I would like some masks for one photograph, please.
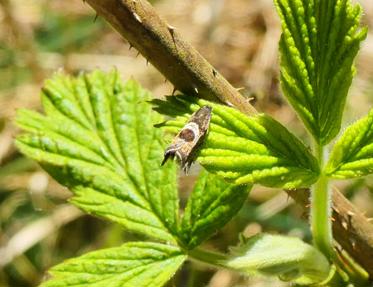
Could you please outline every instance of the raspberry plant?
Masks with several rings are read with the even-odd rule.
[[[361,8],[347,0],[307,1],[276,0],[275,5],[282,21],[282,36],[280,42],[281,68],[281,86],[284,94],[310,133],[314,143],[312,150],[280,123],[266,114],[247,115],[233,108],[187,95],[170,96],[164,100],[152,100],[152,96],[133,80],[122,83],[117,71],[106,73],[96,71],[73,77],[60,73],[47,80],[41,94],[44,114],[26,110],[18,111],[17,124],[25,131],[15,140],[19,150],[37,161],[54,178],[73,192],[71,202],[86,212],[117,223],[130,232],[141,234],[145,241],[127,242],[118,247],[95,251],[53,267],[50,271],[52,278],[42,283],[42,287],[87,286],[163,286],[189,257],[220,268],[226,268],[248,275],[278,276],[282,280],[302,285],[325,286],[363,286],[369,284],[365,271],[345,253],[343,259],[334,250],[331,228],[330,178],[346,179],[370,174],[373,170],[373,112],[347,128],[336,142],[328,155],[329,144],[340,131],[342,116],[347,94],[354,72],[353,62],[367,31],[359,26]],[[241,241],[229,254],[216,253],[200,247],[216,230],[224,226],[240,209],[254,184],[287,189],[311,188],[311,228],[315,245],[306,244],[299,239],[279,235],[261,234]],[[213,108],[209,133],[197,155],[197,160],[203,167],[183,214],[179,213],[176,164],[170,162],[160,168],[164,149],[171,138],[187,121],[191,114],[205,104]]]

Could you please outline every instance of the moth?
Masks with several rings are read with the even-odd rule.
[[[189,120],[183,128],[179,132],[172,141],[171,145],[167,147],[164,154],[164,158],[161,165],[164,165],[169,158],[174,159],[175,155],[180,162],[181,166],[186,174],[194,160],[196,153],[199,147],[203,142],[208,132],[211,116],[212,108],[209,106],[203,106],[193,114]]]

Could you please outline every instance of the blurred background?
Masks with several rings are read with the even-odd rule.
[[[120,227],[86,215],[67,203],[70,193],[52,179],[35,163],[19,154],[12,143],[17,131],[13,123],[16,108],[40,109],[39,91],[44,79],[60,68],[72,74],[96,68],[109,70],[115,65],[125,79],[132,76],[158,97],[172,93],[173,87],[133,49],[129,50],[129,45],[100,18],[95,19],[95,12],[82,1],[34,0],[0,0],[0,287],[35,287],[45,276],[47,269],[65,259],[99,248],[116,246],[127,240],[136,240],[136,236],[125,232]],[[271,0],[160,0],[152,1],[159,13],[205,56],[231,83],[246,95],[254,98],[253,102],[258,109],[272,115],[307,142],[307,135],[295,115],[279,92],[278,73],[278,53],[277,49],[280,32],[279,22]],[[285,193],[280,190],[255,187],[240,213],[204,245],[211,249],[227,251],[228,246],[237,244],[239,233],[249,236],[262,231],[294,235],[310,241],[310,235],[306,217]],[[188,261],[168,286],[193,287],[207,286],[212,287],[249,286],[254,287],[280,287],[289,285],[267,278],[245,278],[225,270],[218,271]],[[345,116],[345,126],[367,112],[373,102],[373,35],[370,31],[357,60],[357,73],[351,89]],[[339,189],[370,217],[373,217],[373,178],[344,182],[335,182],[335,188]],[[186,200],[196,177],[196,172],[188,177],[180,176],[180,193],[182,201]],[[363,22],[371,28],[373,24],[373,2],[369,0],[360,0],[365,12]]]

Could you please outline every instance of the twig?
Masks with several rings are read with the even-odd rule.
[[[217,100],[226,104],[232,105],[249,115],[257,112],[244,97],[234,88],[189,44],[183,40],[174,27],[166,24],[148,2],[143,0],[86,0],[96,11],[100,16],[104,18],[124,37],[180,91],[208,99]],[[373,225],[360,213],[356,212],[356,208],[338,191],[334,191],[333,202],[334,209],[339,211],[335,216],[333,223],[334,238],[373,278]],[[308,205],[309,189],[301,189],[287,192],[290,196],[306,210]],[[344,228],[344,221],[350,217],[348,228]]]
[[[256,111],[240,93],[222,76],[189,44],[183,40],[176,29],[162,20],[154,9],[147,1],[139,0],[86,0],[96,11],[98,15],[104,18],[135,48],[151,63],[179,90],[187,94],[196,95],[205,99],[217,101],[235,106],[240,110],[248,114],[254,114]]]

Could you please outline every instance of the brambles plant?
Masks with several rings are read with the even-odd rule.
[[[367,29],[359,29],[361,8],[347,0],[311,1],[276,0],[275,4],[281,19],[283,33],[280,42],[281,66],[281,86],[284,94],[312,136],[314,144],[312,150],[280,123],[266,114],[244,114],[236,109],[189,95],[168,96],[165,100],[152,100],[152,96],[132,79],[123,84],[116,70],[109,73],[95,71],[74,77],[59,72],[46,82],[42,90],[43,114],[27,110],[19,110],[16,123],[25,131],[17,138],[16,143],[21,152],[39,162],[47,172],[73,192],[71,202],[86,212],[117,223],[130,232],[141,234],[145,241],[128,242],[119,247],[95,251],[53,267],[50,272],[53,277],[40,286],[71,286],[163,286],[189,257],[220,268],[227,268],[249,276],[257,274],[272,276],[301,285],[326,286],[363,286],[369,284],[366,273],[348,254],[335,253],[331,228],[331,187],[328,181],[333,178],[350,178],[370,174],[373,170],[373,111],[346,129],[328,153],[328,144],[340,132],[342,116],[347,94],[354,72],[353,62]],[[260,234],[251,238],[245,238],[226,255],[200,248],[201,244],[236,215],[254,184],[287,189],[311,188],[311,228],[314,242],[313,246],[298,239],[280,235]],[[182,215],[179,214],[176,165],[170,161],[160,168],[164,150],[171,139],[185,124],[193,112],[206,105],[212,107],[212,116],[208,134],[195,158],[203,167]]]

